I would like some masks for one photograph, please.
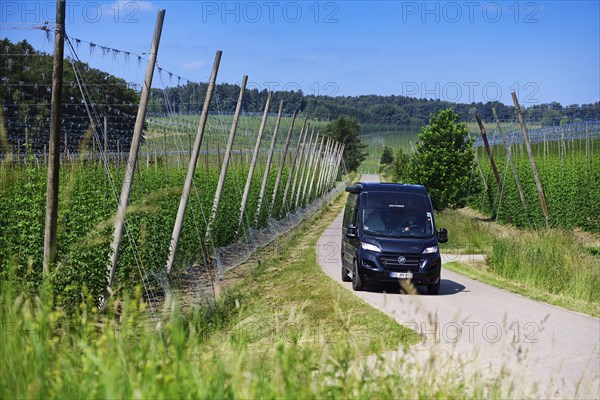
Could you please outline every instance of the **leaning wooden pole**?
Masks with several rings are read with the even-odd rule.
[[[212,229],[213,229],[217,214],[224,185],[231,153],[241,111],[243,99],[248,78],[248,76],[244,75],[241,83],[239,96],[231,128],[226,150],[223,160],[219,179],[212,207],[210,218],[208,222],[206,234],[206,243],[210,243],[212,239]]]
[[[325,175],[328,159],[330,146],[332,141],[329,137],[328,137],[325,145],[325,149],[322,156],[321,164],[319,167],[319,175],[317,183],[316,192],[316,197],[320,196],[323,179]]]
[[[299,154],[297,150],[296,156],[297,160],[296,164],[296,168],[289,198],[290,200],[289,210],[293,209],[294,198],[296,191],[298,179],[302,169],[303,163],[303,157],[306,152],[307,143],[308,135],[308,125],[307,123],[304,139],[300,148],[299,149]],[[312,134],[309,141],[309,144],[312,139]],[[287,198],[285,192],[283,196]],[[314,135],[314,128],[313,133]]]
[[[475,162],[478,168],[478,170],[480,174],[485,191],[488,195],[488,197],[490,196],[489,187],[487,180],[484,173],[478,156],[478,152],[476,148],[475,147],[474,156]],[[471,135],[469,131],[467,129],[467,134],[470,141],[471,139]]]
[[[330,176],[328,188],[331,189],[334,187],[339,170],[339,169],[343,155],[344,148],[344,144],[340,142],[339,150],[338,150],[334,159],[334,161],[331,176]]]
[[[486,129],[483,124],[479,114],[476,114],[475,116],[480,129],[480,133],[483,140],[484,144],[489,160],[491,166],[496,180],[497,186],[499,193],[499,203],[502,198],[503,194],[503,188],[501,178],[497,169],[493,156],[487,137]]]
[[[291,179],[295,169],[299,152],[300,154],[300,146],[302,142],[303,136],[305,139],[305,132],[308,132],[307,120],[305,119],[298,137],[298,140],[294,157],[293,157],[291,166],[286,183],[282,199],[282,203],[281,206],[284,212],[288,212],[287,202],[287,198],[289,191],[292,179]]]
[[[254,221],[255,225],[259,223],[260,216],[264,197],[268,180],[269,173],[274,151],[276,144],[277,136],[279,128],[282,115],[284,101],[282,99],[280,102],[278,114],[270,147],[266,162],[265,170],[264,172],[258,199],[257,207]]]
[[[237,229],[238,233],[242,225],[246,206],[249,193],[256,164],[261,143],[265,128],[269,110],[271,101],[272,92],[270,91],[267,97],[263,115],[260,126],[249,170],[242,198],[240,207],[240,211]]]
[[[501,126],[500,121],[497,115],[495,107],[492,107],[493,114],[499,133],[502,138],[505,149],[506,156],[512,171],[516,186],[523,206],[526,211],[527,207],[526,200],[524,194],[516,168],[512,155],[511,147],[506,136],[503,132]]]
[[[112,285],[117,265],[120,245],[123,233],[126,211],[136,166],[138,159],[138,155],[142,137],[142,133],[150,91],[161,35],[164,18],[165,14],[165,10],[161,9],[158,13],[145,77],[143,86],[137,115],[127,164],[116,215],[114,227],[114,232],[108,269],[108,280],[107,287],[104,294],[104,305],[112,292]]]
[[[309,182],[311,178],[311,172],[313,168],[313,165],[315,161],[316,150],[317,144],[319,140],[320,131],[318,131],[312,144],[309,151],[310,157],[307,166],[306,173],[306,177],[303,184],[302,188],[302,192],[297,201],[296,207],[298,207],[298,203],[302,207],[304,207],[304,201],[306,197],[306,190],[307,192]]]
[[[334,171],[336,167],[336,162],[339,152],[340,147],[341,149],[341,144],[340,142],[336,142],[331,157],[329,169],[325,184],[325,190],[327,191],[331,188],[332,176],[334,175]]]
[[[272,199],[270,205],[269,204],[268,218],[270,218],[272,214],[273,210],[277,197],[279,185],[281,180],[288,150],[291,136],[293,129],[296,117],[296,111],[294,111],[292,116],[292,120],[289,128],[284,147],[283,154],[281,157],[280,162],[279,168],[274,187],[272,195]]]
[[[323,149],[324,141],[325,137],[322,137],[318,152],[317,152],[315,156],[315,160],[313,170],[311,177],[310,184],[305,200],[304,200],[306,204],[310,203],[312,190],[317,176],[319,167],[321,160],[321,154]]]
[[[528,132],[517,97],[515,92],[511,93],[515,109],[522,133],[523,133],[525,144],[534,177],[535,182],[539,197],[547,229],[549,226],[549,215],[543,189],[537,168],[535,160],[531,146]]]
[[[209,82],[197,131],[188,166],[188,169],[172,234],[166,268],[167,274],[171,273],[174,264],[181,232],[192,186],[198,159],[202,143],[209,112],[210,105],[216,86],[216,81],[222,53],[219,49],[216,54]],[[165,149],[165,166],[167,161]]]
[[[47,189],[45,223],[43,263],[43,276],[49,275],[50,265],[54,263],[56,258],[56,239],[58,207],[59,178],[60,164],[60,145],[62,97],[63,69],[65,28],[65,18],[66,0],[56,0],[56,18],[54,55],[52,81],[49,151],[47,178]]]
[[[304,150],[304,159],[301,163],[300,170],[301,168],[300,178],[298,182],[298,185],[296,189],[295,198],[295,202],[293,193],[291,197],[291,201],[294,205],[294,209],[298,208],[299,201],[301,194],[301,189],[302,189],[305,176],[308,167],[307,167],[309,163],[311,150],[313,145],[317,138],[314,136],[315,132],[315,128],[313,127],[309,141]]]

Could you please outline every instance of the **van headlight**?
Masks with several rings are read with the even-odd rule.
[[[370,243],[362,242],[361,241],[361,245],[362,249],[369,251],[376,252],[378,253],[381,252],[381,248],[378,246]]]
[[[423,254],[427,254],[436,253],[438,251],[438,247],[436,244],[435,246],[431,246],[424,249],[422,253]]]

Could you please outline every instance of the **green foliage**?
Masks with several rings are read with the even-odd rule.
[[[417,150],[412,159],[410,174],[412,182],[424,185],[429,193],[435,210],[441,210],[448,207],[455,208],[466,205],[472,167],[474,162],[474,152],[471,146],[473,142],[467,139],[468,132],[464,123],[457,123],[458,117],[451,109],[441,111],[437,116],[431,116],[429,125],[423,128],[419,138],[421,142],[417,144]]]
[[[396,153],[396,155],[393,164],[393,177],[396,182],[400,182],[402,183],[410,181],[410,166],[411,158],[409,154],[404,152],[403,148],[399,148]]]
[[[360,130],[360,126],[357,120],[353,118],[344,116],[341,116],[327,125],[323,133],[327,136],[345,145],[343,157],[346,167],[348,171],[356,171],[360,164],[366,157],[364,150],[367,147],[361,141],[359,136]]]
[[[122,173],[117,170],[111,170],[114,186],[110,185],[103,166],[93,164],[64,166],[61,170],[58,226],[57,263],[52,269],[50,279],[53,289],[61,304],[69,307],[77,303],[85,287],[94,298],[98,298],[106,284],[106,275],[116,202],[116,192],[121,187]],[[117,270],[117,280],[120,287],[129,288],[141,283],[141,275],[163,274],[176,213],[178,208],[185,171],[177,168],[159,168],[152,166],[142,166],[134,181]],[[26,291],[36,291],[41,281],[44,225],[46,170],[31,163],[24,167],[3,168],[0,177],[0,191],[3,200],[0,204],[0,221],[2,228],[0,239],[0,277],[9,278]],[[205,244],[206,220],[210,213],[219,173],[217,168],[197,168],[194,189],[190,198],[182,232],[175,265],[176,273],[193,263],[205,263],[206,251],[232,243],[238,236],[236,232],[242,190],[224,190],[211,242]],[[226,180],[226,187],[236,187],[247,178],[248,166],[230,165]],[[253,179],[246,215],[254,219],[261,179]],[[272,166],[267,185],[267,193],[272,193],[277,170],[276,166]],[[259,223],[264,225],[271,198],[267,194]],[[273,215],[280,215],[281,189],[273,210]],[[244,226],[254,225],[252,220],[246,219]]]
[[[386,145],[384,145],[383,151],[381,156],[380,159],[380,164],[390,164],[394,162],[394,156],[392,148]]]
[[[600,147],[600,139],[589,140],[589,150],[586,158],[585,139],[575,141],[551,142],[546,145],[549,149],[544,157],[544,144],[540,143],[532,145],[547,204],[550,226],[570,229],[579,228],[592,232],[600,232],[600,202],[598,198],[600,191],[600,160],[590,152]],[[499,195],[495,189],[491,194],[496,209],[492,209],[485,193],[471,200],[471,205],[489,214],[496,212],[496,220],[513,223],[518,226],[529,227],[545,227],[545,222],[528,156],[520,144],[513,148],[512,154],[520,181],[524,191],[527,207],[523,207],[511,172],[509,168],[499,169],[504,185],[504,195],[499,205]],[[493,174],[486,155],[481,151],[479,157],[488,181],[495,188]],[[503,146],[493,147],[495,161],[498,166],[506,165],[506,158]]]

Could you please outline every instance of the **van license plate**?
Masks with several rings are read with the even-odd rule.
[[[391,272],[390,275],[391,278],[407,279],[411,279],[413,276],[412,272]]]

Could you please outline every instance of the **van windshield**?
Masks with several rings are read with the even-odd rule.
[[[361,217],[364,231],[367,235],[389,237],[399,237],[428,238],[434,235],[434,230],[432,212],[426,208],[429,203],[427,198],[421,194],[391,193],[368,193],[365,199]]]

